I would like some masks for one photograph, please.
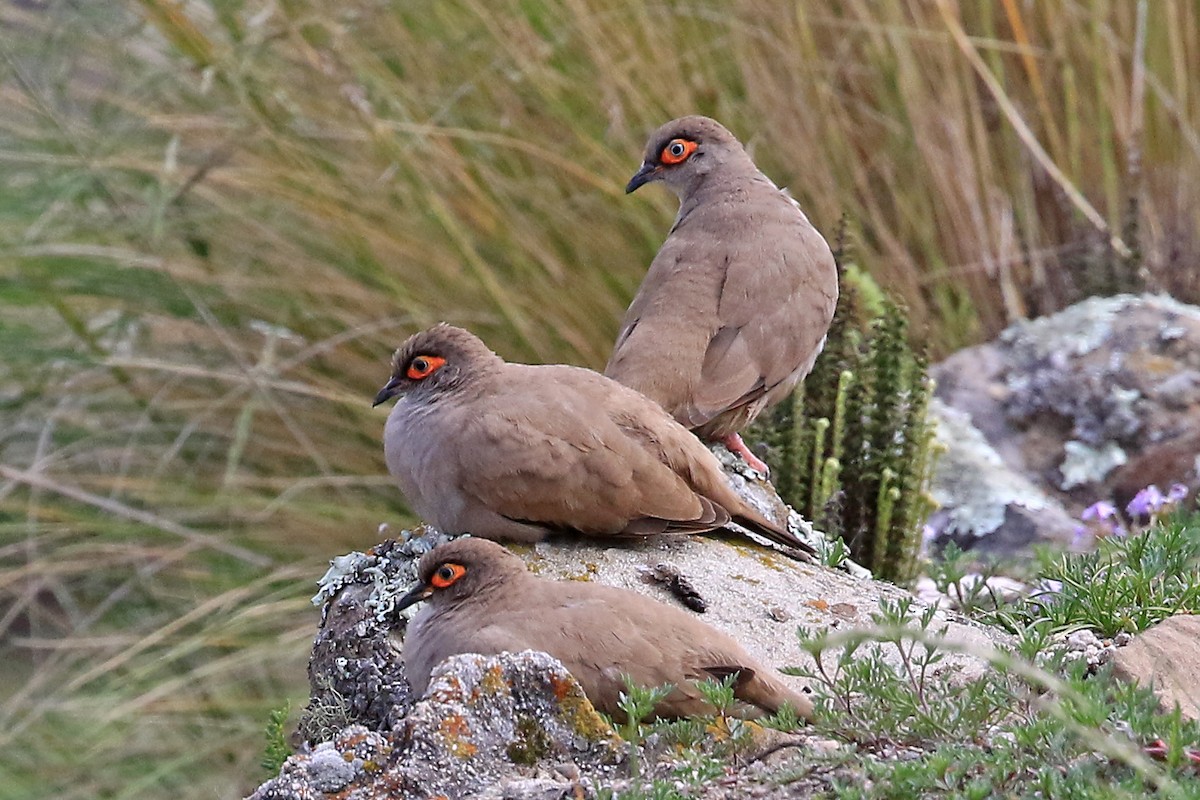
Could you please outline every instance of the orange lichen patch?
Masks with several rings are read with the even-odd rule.
[[[619,744],[620,739],[610,725],[596,710],[581,690],[577,690],[570,681],[552,675],[552,685],[559,700],[559,716],[579,735],[589,741],[596,742],[607,741]],[[561,684],[563,695],[559,695]]]
[[[443,719],[439,724],[438,731],[447,744],[448,748],[453,755],[461,759],[471,758],[477,751],[477,746],[466,738],[470,736],[470,727],[466,719],[460,715],[452,714]]]
[[[431,696],[440,702],[447,703],[454,702],[463,697],[462,685],[458,678],[452,675],[445,678],[440,685],[445,687],[438,690]]]
[[[364,733],[357,733],[344,740],[345,744],[345,747],[350,748],[356,747],[361,744],[362,744],[368,740],[368,735]]]
[[[826,600],[819,599],[808,600],[804,604],[819,611],[825,611],[829,609],[829,604]]]
[[[475,695],[485,692],[491,695],[506,695],[511,693],[511,688],[505,678],[503,669],[498,663],[489,668],[484,674],[479,682]]]
[[[1137,363],[1138,367],[1148,373],[1164,377],[1175,374],[1179,368],[1178,362],[1174,359],[1155,354],[1139,354],[1130,360]]]
[[[735,550],[741,555],[757,559],[761,563],[765,566],[773,570],[780,572],[785,571],[779,560],[772,552],[763,550],[760,546],[738,542],[722,542],[727,546]]]
[[[599,571],[598,564],[589,562],[584,564],[584,572],[576,573],[567,576],[568,580],[588,582],[592,581]]]
[[[761,740],[765,729],[759,724],[749,720],[736,720],[738,733],[734,733],[733,723],[735,719],[722,715],[717,715],[711,723],[705,726],[706,731],[718,742],[731,741],[739,736],[747,734],[751,737],[750,741]]]
[[[575,684],[568,680],[562,678],[556,674],[549,675],[549,681],[556,700],[560,703],[570,694]]]

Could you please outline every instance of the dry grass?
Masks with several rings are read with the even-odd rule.
[[[722,119],[746,141],[767,173],[792,189],[824,231],[846,215],[854,258],[912,308],[917,333],[938,353],[993,333],[1015,316],[1051,310],[1094,288],[1128,280],[1119,249],[1135,250],[1149,282],[1200,295],[1194,262],[1200,210],[1200,22],[1194,2],[1019,2],[780,3],[752,0],[642,4],[593,0],[453,0],[432,5],[376,2],[145,0],[123,4],[9,3],[0,40],[0,307],[0,651],[5,659],[0,796],[233,796],[253,783],[267,708],[304,694],[302,665],[314,615],[303,604],[324,558],[371,542],[375,523],[404,520],[397,493],[387,485],[377,442],[383,415],[368,408],[391,349],[406,333],[442,318],[471,326],[508,357],[601,365],[621,314],[675,212],[664,191],[621,195],[649,129],[674,115],[701,111]]]

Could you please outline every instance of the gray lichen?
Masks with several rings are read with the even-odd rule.
[[[328,570],[318,582],[319,589],[310,602],[323,608],[347,585],[365,582],[363,578],[369,578],[373,588],[365,603],[373,611],[377,621],[383,623],[395,614],[394,603],[417,580],[417,565],[421,557],[439,544],[452,538],[428,526],[424,526],[414,531],[403,530],[386,550],[374,549],[366,553],[355,551],[332,559]]]
[[[1026,478],[1005,466],[1000,456],[971,422],[969,415],[946,406],[935,398],[930,407],[930,414],[937,427],[937,438],[947,444],[947,449],[937,464],[932,492],[938,503],[942,505],[947,522],[943,530],[947,534],[981,537],[994,532],[1004,523],[1009,506],[1013,505],[1035,510],[1042,510],[1053,505],[1052,501]]]
[[[787,530],[813,548],[822,560],[832,545],[826,535],[800,514],[785,504],[766,477],[746,464],[741,458],[731,452],[723,444],[714,444],[709,447],[724,469],[731,485],[741,498],[762,515],[777,522],[786,523]],[[855,576],[870,577],[870,571],[847,558],[839,565]],[[768,547],[773,546],[769,541],[748,530],[735,525],[736,529]]]
[[[1047,359],[1059,356],[1079,356],[1087,354],[1103,344],[1111,333],[1114,319],[1129,303],[1139,300],[1135,295],[1117,295],[1109,297],[1090,298],[1053,315],[1032,320],[1018,321],[1002,332],[999,338],[1016,352],[1019,360]]]
[[[1106,442],[1097,447],[1092,447],[1080,441],[1069,441],[1064,444],[1065,457],[1059,470],[1061,474],[1060,488],[1066,490],[1100,481],[1114,469],[1125,464],[1128,460],[1125,451],[1114,442]]]
[[[411,704],[410,690],[391,638],[393,631],[403,632],[407,620],[396,613],[395,602],[415,582],[418,559],[447,537],[435,530],[422,528],[415,531],[402,531],[398,539],[384,541],[366,553],[356,552],[333,559],[314,600],[322,604],[322,624],[315,641],[309,667],[311,697],[300,722],[297,739],[313,743],[329,738],[338,730],[352,724],[362,724],[373,730],[386,730]]]

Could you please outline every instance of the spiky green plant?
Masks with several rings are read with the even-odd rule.
[[[870,567],[878,577],[904,584],[914,578],[923,523],[934,505],[928,491],[932,465],[933,431],[925,416],[933,388],[923,359],[906,342],[907,321],[902,309],[861,272],[840,267],[841,296],[824,351],[800,389],[755,428],[752,438],[763,440],[772,452],[777,490],[786,501],[829,534],[844,539],[854,559]]]
[[[283,706],[270,711],[265,729],[266,744],[261,764],[268,776],[275,776],[293,751],[287,740],[287,734],[286,727],[291,708],[290,702],[286,702]]]

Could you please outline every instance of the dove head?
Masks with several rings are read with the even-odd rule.
[[[409,395],[426,397],[458,389],[498,369],[504,362],[475,335],[463,329],[442,323],[411,336],[399,347],[392,358],[392,375],[376,396],[373,405],[379,405],[396,396]]]
[[[711,118],[700,116],[686,116],[667,123],[654,132],[650,137],[645,150],[642,165],[626,186],[626,193],[632,192],[650,182],[661,181],[683,200],[711,176],[734,170],[755,169],[741,144],[725,127]]]
[[[501,545],[486,539],[466,537],[441,544],[423,556],[419,565],[419,581],[396,605],[400,609],[426,600],[434,608],[445,608],[473,597],[477,598],[526,574],[524,562]]]

